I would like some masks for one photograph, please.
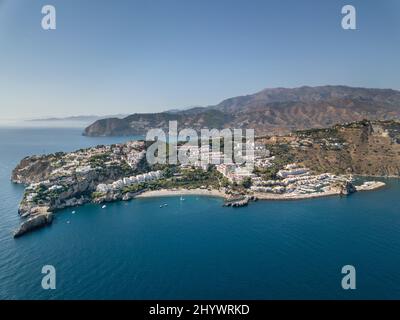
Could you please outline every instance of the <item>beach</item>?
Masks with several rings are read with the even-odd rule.
[[[194,195],[205,196],[222,197],[220,198],[228,199],[233,197],[220,190],[214,189],[211,190],[207,189],[162,189],[158,190],[146,191],[134,197],[136,198],[168,197],[169,196]],[[340,189],[331,189],[321,192],[310,193],[304,194],[293,193],[275,194],[271,193],[255,192],[252,194],[260,200],[297,200],[308,199],[331,196],[340,195]],[[357,191],[368,191],[375,190],[384,186],[385,186],[385,183],[380,181],[368,181],[359,186],[355,186]]]
[[[159,189],[161,190],[147,191],[146,191],[134,197],[137,198],[143,198],[158,197],[173,196],[188,195],[192,195],[209,196],[227,198],[228,196],[227,194],[219,190],[214,189],[210,190],[206,189]]]

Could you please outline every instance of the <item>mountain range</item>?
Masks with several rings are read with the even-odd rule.
[[[29,119],[25,121],[32,122],[48,122],[69,121],[78,121],[85,122],[89,121],[91,122],[103,119],[114,117],[125,117],[128,115],[124,114],[118,114],[114,115],[107,115],[103,116],[93,115],[79,115],[77,116],[59,117],[39,118]]]
[[[167,130],[169,121],[178,120],[178,129],[185,128],[191,128],[198,130],[205,128],[223,129],[221,128],[254,129],[257,135],[276,134],[285,134],[294,130],[325,127],[340,123],[359,121],[364,119],[375,120],[381,120],[400,119],[400,91],[388,89],[361,88],[345,86],[304,86],[296,88],[281,88],[265,89],[254,94],[229,98],[214,106],[202,107],[195,107],[179,111],[155,113],[135,113],[124,118],[115,117],[97,120],[85,129],[83,134],[89,136],[107,136],[144,135],[149,129],[156,128]]]

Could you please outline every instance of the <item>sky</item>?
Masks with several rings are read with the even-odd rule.
[[[34,118],[93,114],[100,115],[157,112],[175,108],[214,105],[226,98],[254,93],[265,88],[310,85],[340,84],[354,86],[400,89],[400,1],[396,0],[303,0],[108,0],[0,0],[0,119]],[[341,8],[348,3],[357,9],[357,30],[344,30],[341,26]],[[52,4],[56,8],[57,30],[42,30],[42,6]]]

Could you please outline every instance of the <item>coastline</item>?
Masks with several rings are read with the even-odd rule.
[[[400,179],[400,175],[375,175],[367,174],[369,175],[359,174],[351,174],[356,177],[367,178],[374,178],[391,179]]]
[[[264,193],[258,192],[253,194],[260,200],[301,200],[317,198],[324,197],[339,195],[340,195],[340,191],[338,190],[330,190],[328,191],[316,193],[302,194],[280,194]]]
[[[158,190],[146,191],[135,196],[134,198],[144,198],[163,197],[174,196],[189,195],[208,196],[224,198],[228,198],[227,194],[219,190],[215,189],[210,190],[206,189],[162,189]]]
[[[382,188],[382,187],[386,186],[386,183],[379,181],[368,181],[359,186],[356,186],[356,190],[359,191],[371,191]]]
[[[341,195],[340,190],[336,189],[333,189],[322,192],[305,194],[279,194],[257,193],[253,194],[260,200],[300,200],[317,198],[324,197]],[[371,191],[379,189],[387,185],[383,182],[379,181],[369,181],[362,184],[363,185],[356,186],[356,191],[358,192]]]
[[[381,188],[386,185],[384,182],[378,181],[366,181],[361,185],[353,187],[350,191],[348,190],[344,192],[342,188],[331,188],[322,192],[318,192],[303,194],[294,193],[278,194],[256,192],[243,194],[244,199],[237,200],[233,199],[234,197],[221,190],[213,189],[165,189],[146,191],[135,195],[127,199],[121,199],[124,200],[128,200],[140,198],[152,198],[173,196],[192,195],[214,197],[222,198],[224,201],[234,201],[229,204],[225,202],[224,206],[229,206],[238,207],[247,205],[249,201],[266,200],[299,200],[341,195],[347,195],[354,192],[369,191],[375,190]],[[51,224],[53,220],[53,213],[44,211],[45,212],[38,211],[39,213],[21,223],[20,227],[14,232],[13,236],[18,237],[35,229]]]
[[[134,198],[151,198],[160,197],[177,196],[188,195],[209,196],[222,198],[226,200],[232,197],[231,196],[222,191],[215,189],[210,190],[206,189],[161,189],[159,190],[146,191],[135,196]],[[340,195],[341,193],[339,189],[332,189],[323,192],[304,194],[274,194],[270,193],[254,192],[253,195],[259,200],[301,200]],[[376,181],[371,181],[355,187],[358,192],[368,191],[372,191],[383,187],[386,185],[384,182]]]

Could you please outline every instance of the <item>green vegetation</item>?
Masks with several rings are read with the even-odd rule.
[[[274,165],[274,166],[266,168],[259,168],[257,166],[254,170],[254,174],[255,174],[259,176],[264,180],[273,180],[277,179],[277,174],[279,170],[277,166]]]
[[[223,176],[222,176],[220,180],[220,183],[221,187],[227,188],[231,186],[231,183],[228,178],[227,178]]]
[[[167,166],[167,167],[163,169],[163,175],[165,178],[169,178],[173,177],[174,173],[176,173],[177,169],[178,168],[174,167],[172,168]]]
[[[207,171],[197,168],[179,169],[179,167],[172,166],[164,168],[164,178],[156,181],[141,183],[125,187],[122,191],[123,194],[130,192],[135,193],[144,189],[153,190],[179,188],[193,189],[205,187],[206,188],[214,188],[218,189],[223,186],[229,186],[229,181],[212,167]]]
[[[41,184],[38,186],[37,186],[34,192],[37,194],[33,197],[32,201],[37,204],[38,203],[42,200],[46,198],[47,196],[47,191],[48,191],[47,187]]]
[[[93,200],[103,197],[105,194],[101,192],[93,192],[91,195],[92,200]]]
[[[291,149],[288,144],[278,144],[274,145],[270,145],[269,149],[271,153],[275,158],[273,162],[274,164],[274,168],[273,168],[276,172],[288,164],[294,162],[295,158],[291,151]]]
[[[367,126],[371,125],[371,121],[367,120],[368,119],[364,119],[362,120],[357,122],[353,122],[345,124],[337,125],[334,127],[339,128],[341,127],[346,128],[358,128]]]
[[[122,161],[120,165],[120,167],[122,171],[124,176],[128,176],[133,173],[133,169],[132,168],[126,161]]]
[[[251,187],[252,183],[252,181],[250,177],[245,177],[247,178],[244,178],[241,184],[245,189],[249,189]]]
[[[142,183],[138,184],[134,184],[129,186],[124,187],[122,190],[122,194],[129,193],[135,193],[145,189],[151,189],[151,184],[153,183]]]
[[[338,136],[338,131],[337,127],[333,127],[335,128],[322,128],[324,129],[316,128],[312,129],[302,130],[295,131],[295,133],[298,137],[302,138],[323,139],[327,139]]]
[[[56,189],[49,191],[48,190],[47,196],[51,199],[55,199],[59,198],[59,196],[61,193],[66,191],[67,189],[64,185],[62,188]]]
[[[89,158],[89,164],[90,164],[92,168],[105,166],[104,165],[104,163],[110,160],[110,153],[104,153],[100,154],[94,155]]]

